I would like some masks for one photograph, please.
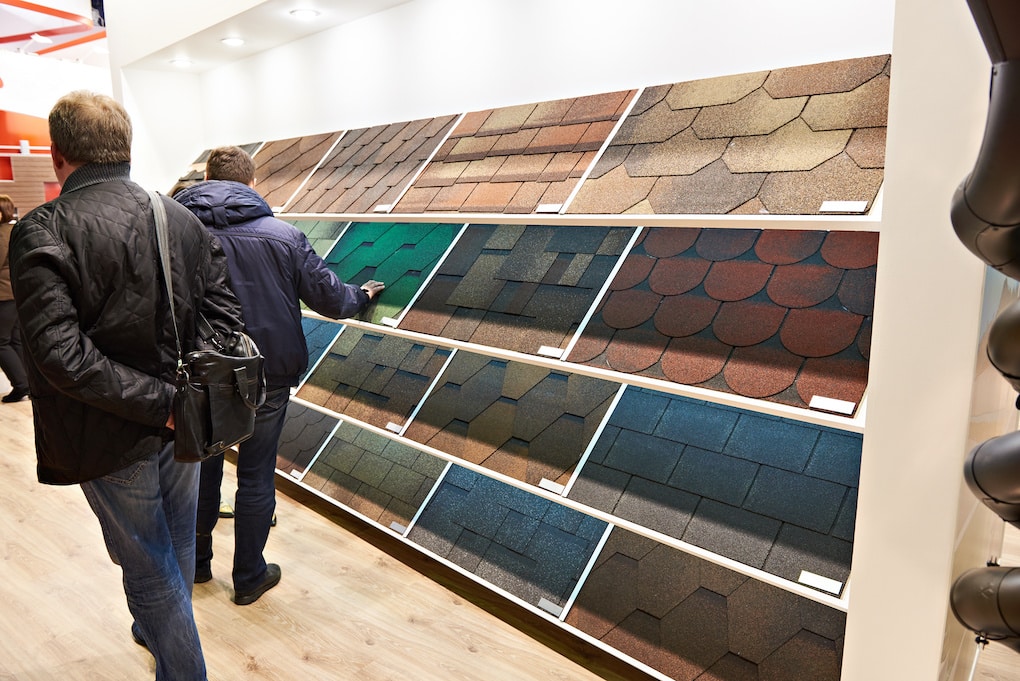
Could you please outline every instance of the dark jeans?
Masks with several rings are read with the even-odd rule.
[[[237,489],[234,505],[234,546],[232,580],[236,592],[250,592],[260,583],[265,574],[266,564],[263,555],[275,509],[275,474],[277,450],[286,415],[290,388],[270,388],[265,403],[257,411],[253,436],[240,444],[237,461]],[[217,456],[203,461],[201,465],[196,533],[196,562],[201,567],[208,566],[212,558],[212,532],[218,520],[223,467],[223,456]]]
[[[85,496],[99,520],[110,557],[122,568],[124,589],[129,609],[141,635],[156,661],[156,681],[206,681],[206,667],[193,613],[192,590],[194,571],[194,531],[199,467],[194,464],[175,462],[171,443],[161,451],[112,474],[80,484]]]
[[[0,301],[0,368],[9,380],[13,389],[18,390],[28,390],[26,374],[22,358],[21,334],[14,300]]]

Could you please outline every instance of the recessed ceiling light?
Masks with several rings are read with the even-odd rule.
[[[54,41],[50,37],[42,35],[38,33],[34,33],[30,35],[30,40],[45,44],[50,44]]]
[[[293,18],[304,21],[312,20],[319,16],[320,12],[314,9],[297,9],[289,11],[289,13]]]
[[[237,37],[227,37],[222,39],[221,38],[221,43],[229,47],[238,47],[244,45],[245,43],[244,39]]]
[[[175,58],[171,59],[169,63],[177,67],[182,68],[187,68],[193,65],[193,61],[187,58]]]

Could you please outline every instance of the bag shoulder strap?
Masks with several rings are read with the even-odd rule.
[[[169,302],[172,325],[173,326],[178,355],[178,370],[183,366],[183,354],[177,324],[173,291],[171,265],[169,250],[169,238],[166,211],[159,193],[155,191],[149,191],[150,201],[155,220],[157,247],[161,260],[164,283]]]

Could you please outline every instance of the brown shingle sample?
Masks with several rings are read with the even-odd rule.
[[[619,214],[637,212],[660,214],[819,214],[824,201],[863,201],[869,210],[883,180],[885,132],[888,104],[890,57],[883,55],[646,88],[565,212],[581,214]]]
[[[602,146],[633,96],[635,91],[622,91],[547,102],[506,107],[467,114],[396,206],[394,212],[456,212],[533,213],[542,204],[563,204]]]
[[[431,118],[346,131],[288,208],[289,212],[308,213],[371,213],[379,205],[386,205],[395,202],[428,158],[443,141],[456,120],[455,115]]]
[[[256,165],[254,189],[259,192],[270,206],[285,211],[291,197],[301,184],[305,181],[339,136],[341,132],[331,132],[323,134],[266,142],[253,157]]]
[[[838,681],[846,614],[616,527],[612,532],[564,622],[673,679],[709,681],[752,681],[764,679],[810,679],[814,681]]]
[[[859,405],[867,383],[870,322],[874,297],[878,234],[870,232],[830,232],[696,228],[646,228],[620,268],[608,291],[566,358],[570,361],[807,408],[814,396],[831,398]]]

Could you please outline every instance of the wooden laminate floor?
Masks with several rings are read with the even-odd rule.
[[[278,526],[272,530],[266,558],[283,566],[282,582],[252,606],[238,607],[230,602],[229,563],[232,521],[222,519],[215,532],[214,581],[195,586],[195,609],[211,681],[292,680],[424,681],[553,679],[567,681],[650,677],[496,596],[385,534],[330,507],[299,487],[283,482],[278,497]],[[0,681],[137,681],[154,678],[153,658],[129,636],[130,621],[117,568],[107,557],[98,525],[78,486],[49,487],[36,483],[30,402],[0,406]],[[224,492],[232,500],[234,466],[226,465]]]

